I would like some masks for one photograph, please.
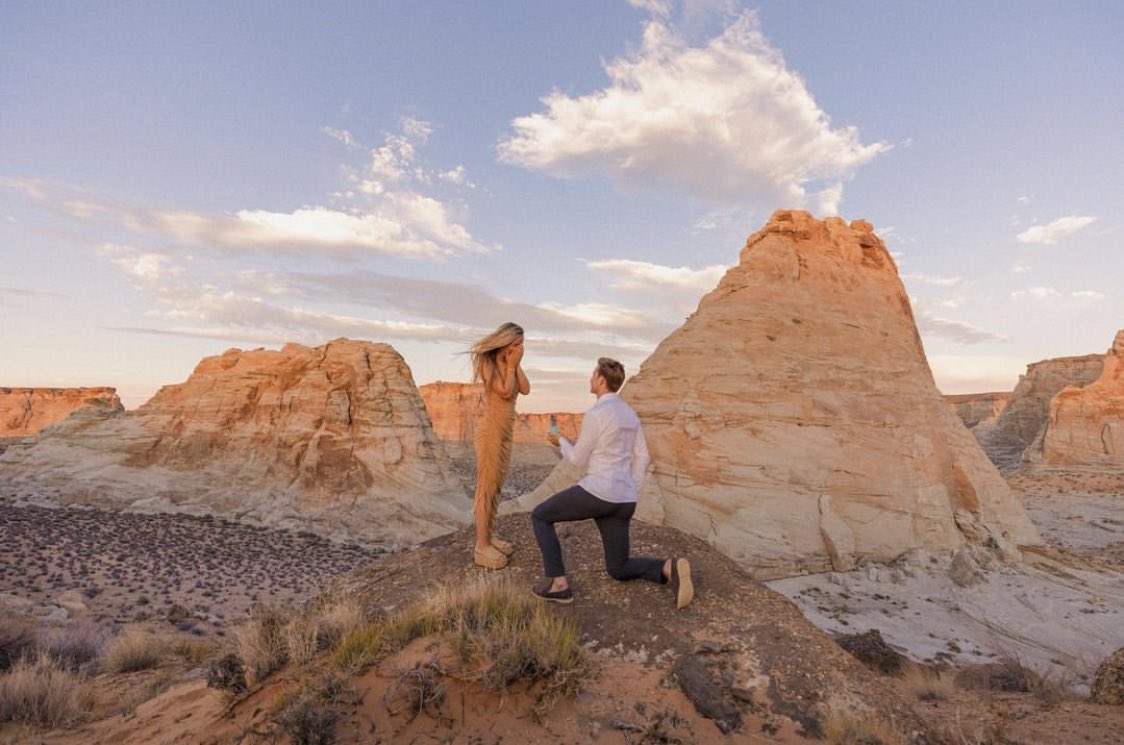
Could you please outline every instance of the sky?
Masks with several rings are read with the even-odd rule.
[[[340,337],[390,343],[407,359],[416,383],[469,380],[468,344],[508,320],[527,328],[525,368],[533,387],[521,411],[579,411],[589,406],[588,373],[598,355],[615,356],[632,372],[692,312],[776,208],[869,220],[897,261],[939,389],[948,394],[1012,389],[1029,363],[1052,357],[1105,352],[1124,320],[1124,5],[1118,2],[956,1],[942,3],[692,0],[260,2],[56,2],[0,0],[0,386],[115,386],[129,409],[146,401],[161,385],[183,382],[201,358],[237,348],[319,345]]]

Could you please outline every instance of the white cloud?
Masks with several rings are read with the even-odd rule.
[[[617,289],[632,290],[655,289],[664,290],[668,289],[683,290],[694,292],[706,292],[714,288],[729,268],[722,265],[714,265],[698,269],[687,267],[672,267],[639,261],[620,259],[585,261],[587,268],[611,278],[610,287]]]
[[[1094,302],[1102,299],[1107,296],[1099,291],[1083,290],[1070,293],[1070,295],[1073,299],[1085,302]]]
[[[627,0],[628,4],[634,7],[645,11],[656,17],[666,18],[670,16],[671,10],[671,4],[670,0]]]
[[[1045,225],[1036,225],[1020,233],[1016,237],[1019,242],[1026,243],[1055,244],[1060,239],[1070,235],[1093,223],[1098,218],[1091,216],[1084,216],[1072,215],[1059,218]]]
[[[1013,272],[1017,274],[1021,274],[1029,272],[1033,270],[1032,266],[1022,261],[1016,261],[1013,267]]]
[[[1011,293],[1011,298],[1015,300],[1029,299],[1042,300],[1059,296],[1060,294],[1055,288],[1044,286],[1037,286],[1022,290],[1016,291]]]
[[[788,70],[781,55],[762,35],[755,15],[747,10],[734,18],[720,35],[699,47],[691,47],[675,28],[658,19],[647,23],[639,51],[607,63],[608,87],[576,98],[555,90],[543,99],[546,110],[514,119],[512,136],[498,144],[501,161],[564,177],[604,174],[628,187],[671,186],[722,206],[754,199],[770,207],[816,205],[822,212],[836,212],[844,183],[861,166],[892,147],[885,142],[863,145],[855,127],[834,128],[796,73]]]
[[[959,276],[949,277],[944,277],[920,274],[901,274],[902,280],[908,280],[930,285],[942,287],[953,287],[963,283],[963,277]]]
[[[918,327],[921,332],[951,339],[964,344],[975,344],[987,342],[1006,342],[1006,337],[996,333],[985,330],[968,323],[939,317],[926,310],[918,309],[916,313]]]
[[[10,181],[0,182],[85,222],[107,215],[132,232],[157,235],[185,243],[223,249],[255,249],[313,253],[390,255],[408,258],[435,259],[461,253],[487,253],[501,249],[474,239],[457,212],[461,210],[427,193],[432,174],[420,161],[417,148],[426,142],[432,129],[428,123],[406,118],[399,133],[386,133],[384,145],[369,151],[371,159],[360,169],[347,172],[351,188],[338,195],[339,206],[310,205],[287,211],[244,208],[229,214],[208,214],[188,209],[167,209],[115,202],[82,194],[80,198],[52,193],[39,183]],[[325,133],[351,147],[360,147],[354,137],[346,131],[324,128]]]

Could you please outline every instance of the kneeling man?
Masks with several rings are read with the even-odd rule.
[[[597,401],[584,415],[580,434],[575,444],[553,432],[548,437],[553,445],[560,445],[563,458],[586,472],[578,484],[554,495],[532,510],[533,529],[543,558],[546,582],[532,591],[541,599],[561,603],[572,603],[573,593],[564,569],[561,547],[554,523],[593,519],[599,528],[604,548],[606,569],[612,578],[623,581],[642,578],[655,583],[671,584],[676,593],[677,608],[684,608],[694,598],[690,564],[686,558],[662,559],[630,556],[629,537],[630,521],[635,511],[638,491],[649,463],[649,455],[639,419],[631,407],[616,396],[625,379],[624,367],[617,360],[600,358],[590,378],[590,392],[597,396]]]

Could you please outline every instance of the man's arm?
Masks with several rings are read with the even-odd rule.
[[[568,462],[583,469],[587,464],[600,436],[601,424],[598,417],[591,411],[584,416],[577,442],[572,444],[566,437],[560,437],[560,442],[562,455]]]
[[[647,448],[646,441],[642,427],[638,426],[635,440],[633,446],[630,463],[630,475],[634,483],[639,487],[643,482],[650,460],[650,456]]]

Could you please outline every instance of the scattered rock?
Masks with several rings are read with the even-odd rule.
[[[866,632],[856,634],[840,636],[836,640],[841,647],[869,668],[877,672],[890,675],[896,675],[900,674],[909,661],[907,657],[895,650],[886,643],[878,629],[871,629]]]

